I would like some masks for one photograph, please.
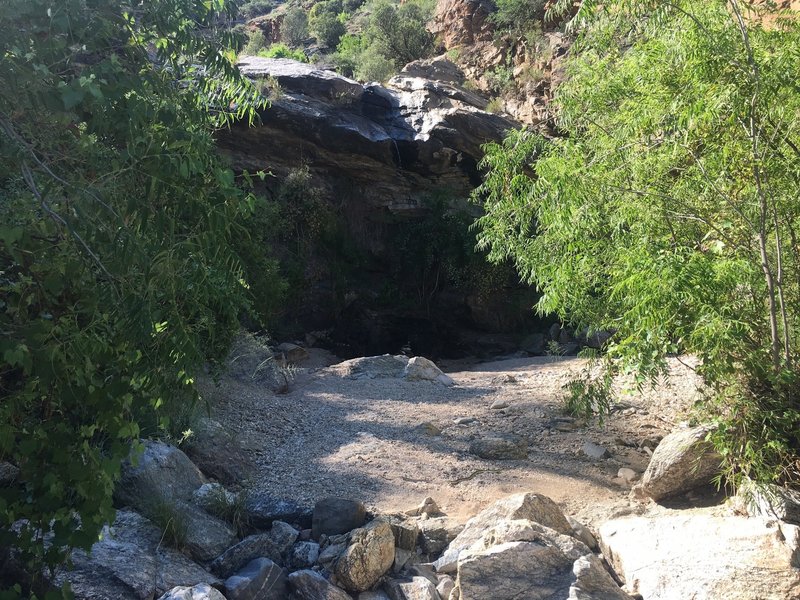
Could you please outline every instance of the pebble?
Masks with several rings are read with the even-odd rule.
[[[608,458],[610,454],[607,449],[599,445],[592,442],[587,442],[583,444],[582,449],[582,453],[591,458],[598,459]]]
[[[495,400],[497,401],[493,402],[490,408],[496,410],[507,408],[510,406],[510,402],[503,400]]]
[[[477,422],[477,418],[473,417],[459,417],[461,418],[457,418],[453,421],[455,425],[465,425]]]

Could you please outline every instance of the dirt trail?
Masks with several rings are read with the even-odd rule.
[[[505,360],[468,366],[454,364],[444,368],[456,383],[451,389],[434,382],[411,382],[398,379],[343,380],[329,369],[302,369],[288,394],[273,394],[266,385],[231,374],[209,393],[216,419],[235,431],[257,467],[250,485],[263,492],[310,503],[328,494],[358,499],[381,511],[406,510],[419,504],[427,496],[433,497],[447,514],[466,519],[494,500],[518,491],[535,491],[552,497],[568,513],[589,524],[636,509],[634,502],[628,499],[630,484],[616,476],[623,466],[642,472],[650,458],[647,449],[679,422],[698,395],[694,373],[676,360],[671,360],[671,383],[649,393],[624,395],[602,427],[566,417],[562,409],[563,384],[585,364],[580,359],[543,357]],[[515,434],[529,443],[527,460],[485,460],[468,453],[471,441],[496,434]],[[593,442],[607,449],[612,457],[594,460],[581,452],[585,442]],[[507,408],[491,409],[496,401],[508,404]],[[474,418],[468,424],[455,424],[455,419]]]

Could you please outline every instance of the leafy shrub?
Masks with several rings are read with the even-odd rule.
[[[298,47],[304,43],[309,34],[308,25],[308,17],[306,13],[302,8],[296,7],[292,7],[286,11],[280,29],[281,40],[293,48]]]
[[[666,372],[666,354],[682,352],[697,354],[709,393],[703,416],[718,422],[714,440],[726,460],[729,481],[800,483],[800,391],[795,350],[800,342],[800,253],[794,233],[800,225],[798,161],[800,132],[800,95],[786,74],[800,71],[800,56],[792,50],[800,43],[800,25],[795,18],[784,19],[780,27],[763,27],[756,8],[743,17],[738,0],[723,3],[683,0],[676,3],[642,2],[582,2],[575,21],[590,24],[579,36],[568,65],[569,78],[559,89],[556,100],[557,127],[566,137],[549,142],[524,131],[512,133],[502,145],[489,145],[484,165],[490,172],[478,193],[487,213],[480,221],[480,243],[495,260],[513,259],[523,277],[543,291],[539,311],[556,314],[579,330],[585,326],[616,331],[609,345],[610,365],[636,371],[639,385],[654,381]]]
[[[258,56],[270,58],[286,58],[302,62],[308,62],[308,58],[301,49],[294,50],[285,44],[281,43],[271,44],[270,48],[263,49],[258,52]]]
[[[239,12],[244,18],[249,19],[268,14],[275,8],[275,4],[270,0],[251,0],[239,7]]]
[[[506,29],[516,34],[520,34],[531,28],[534,25],[539,25],[543,20],[545,16],[545,8],[546,0],[496,0],[497,11],[491,15],[491,19],[498,27]]]
[[[341,0],[324,0],[314,5],[308,15],[309,27],[319,43],[329,48],[336,48],[341,38],[346,32],[345,26],[340,17],[342,6]]]
[[[17,545],[34,573],[41,573],[41,563],[58,564],[70,546],[90,547],[102,526],[113,518],[112,490],[145,414],[165,429],[175,409],[198,398],[192,382],[196,370],[220,366],[246,304],[241,267],[231,245],[236,225],[248,211],[247,196],[216,152],[212,132],[239,117],[251,117],[259,94],[219,50],[237,44],[232,34],[214,34],[219,15],[206,4],[187,0],[154,0],[138,5],[135,20],[128,18],[129,4],[118,0],[52,3],[41,0],[9,0],[0,9],[0,195],[0,391],[0,458],[19,467],[18,485],[0,488],[0,546]],[[225,17],[233,17],[233,7],[225,3]],[[22,519],[25,523],[18,532],[10,527]]]
[[[421,58],[427,57],[433,49],[433,36],[427,29],[427,22],[430,17],[430,12],[425,10],[422,5],[411,0],[398,6],[389,2],[381,2],[373,7],[367,34],[374,42],[384,58],[392,62],[398,70],[408,63]]]
[[[241,53],[248,56],[257,56],[261,52],[265,50],[267,46],[266,38],[260,30],[256,29],[251,29],[247,31],[247,42],[243,47]]]

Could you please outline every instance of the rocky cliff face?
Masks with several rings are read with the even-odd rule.
[[[481,91],[497,98],[496,105],[515,119],[525,124],[546,126],[549,120],[548,105],[553,91],[563,77],[562,63],[572,41],[564,34],[562,22],[548,20],[545,16],[546,4],[536,18],[539,23],[539,31],[525,36],[513,36],[499,31],[490,18],[497,8],[492,0],[439,0],[429,28],[439,39],[443,47],[469,80]]]
[[[237,127],[219,136],[219,145],[232,159],[237,168],[285,173],[303,163],[330,186],[346,185],[373,208],[398,213],[417,210],[420,195],[439,189],[447,189],[453,195],[465,197],[480,181],[477,164],[481,156],[481,145],[490,141],[499,141],[507,130],[518,124],[509,119],[485,111],[487,99],[463,87],[464,75],[455,65],[443,59],[413,63],[385,86],[374,84],[363,85],[328,71],[291,60],[245,57],[240,64],[242,71],[252,79],[277,81],[282,91],[273,99],[271,107],[263,112],[261,125],[252,128]]]
[[[287,175],[303,165],[310,172],[315,190],[321,189],[326,205],[323,218],[333,224],[342,243],[319,238],[303,257],[287,249],[285,260],[294,262],[295,280],[300,287],[280,321],[292,337],[313,330],[328,330],[329,346],[343,357],[399,351],[405,343],[420,355],[447,356],[515,350],[518,342],[486,336],[486,332],[505,333],[515,339],[538,322],[529,308],[536,302],[532,291],[520,286],[511,268],[496,269],[470,253],[475,243],[467,228],[480,209],[465,200],[481,179],[478,167],[484,143],[501,140],[508,129],[520,125],[509,118],[486,112],[487,98],[465,86],[465,75],[455,64],[443,58],[412,62],[385,85],[359,83],[323,69],[290,60],[247,57],[241,61],[241,70],[269,91],[272,105],[261,113],[261,123],[255,127],[237,126],[219,136],[218,145],[238,169],[271,171],[276,177],[267,179],[268,192],[275,192]],[[445,196],[444,205],[432,211],[431,200]]]

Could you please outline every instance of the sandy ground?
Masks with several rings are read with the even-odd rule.
[[[487,363],[442,365],[456,383],[450,389],[434,382],[411,382],[398,379],[353,380],[340,377],[332,368],[318,368],[329,360],[317,351],[305,368],[300,368],[287,394],[274,393],[268,384],[246,375],[246,368],[227,375],[216,388],[206,390],[216,418],[237,435],[257,468],[247,485],[259,491],[309,503],[329,495],[359,499],[380,512],[408,510],[430,495],[451,516],[466,519],[497,498],[521,491],[533,491],[552,497],[569,514],[592,526],[614,516],[643,510],[629,495],[631,484],[616,476],[622,466],[642,473],[659,438],[679,425],[699,395],[695,373],[676,358],[670,362],[672,373],[669,383],[647,393],[622,393],[603,426],[570,418],[563,412],[563,385],[586,364],[581,359],[552,357],[514,358]],[[528,457],[521,460],[485,460],[468,453],[471,440],[497,434],[515,434],[528,442]],[[609,450],[610,458],[592,459],[582,453],[582,446],[589,440]],[[508,408],[490,409],[497,400],[508,404]],[[473,418],[469,424],[455,424],[455,420]]]

